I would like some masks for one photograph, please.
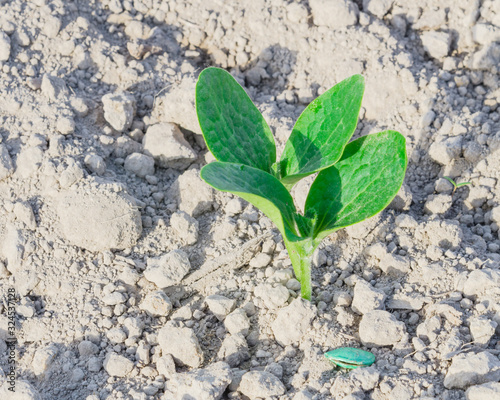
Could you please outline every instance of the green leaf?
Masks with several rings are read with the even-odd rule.
[[[201,169],[201,178],[216,189],[235,194],[251,203],[269,217],[276,225],[284,237],[287,237],[292,240],[297,238],[297,229],[295,223],[296,210],[291,195],[281,183],[274,176],[255,168],[240,164],[230,163],[212,162]]]
[[[456,184],[457,189],[459,187],[460,187],[471,184],[471,182],[463,182]]]
[[[336,85],[311,102],[298,119],[286,144],[280,161],[281,181],[289,187],[304,177],[329,167],[339,160],[357,125],[358,116],[364,91],[364,78],[360,75],[354,75]]]
[[[375,134],[367,135],[352,142],[347,145],[340,161],[333,166],[320,172],[312,185],[306,201],[305,210],[306,216],[316,218],[314,226],[313,238],[323,238],[334,231],[344,227],[352,225],[373,216],[384,209],[395,196],[403,183],[407,162],[405,139],[400,133],[393,131],[386,131]]]
[[[210,67],[200,73],[196,87],[196,107],[198,118],[203,135],[209,149],[218,161],[244,164],[267,172],[271,172],[271,166],[276,160],[276,149],[272,132],[261,114],[242,87],[238,83],[227,71],[218,68]]]
[[[454,187],[455,189],[457,186],[457,185],[454,180],[453,180],[449,177],[443,177],[450,182]]]

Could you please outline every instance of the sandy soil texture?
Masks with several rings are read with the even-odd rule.
[[[237,0],[0,0],[0,399],[35,400],[213,400],[218,399],[369,400],[500,400],[500,108],[500,5],[498,0]],[[330,235],[314,256],[312,302],[303,301],[282,238],[267,217],[238,197],[214,191],[199,178],[200,167],[213,160],[202,138],[194,107],[194,89],[198,73],[209,65],[226,69],[242,84],[270,125],[280,153],[296,120],[310,101],[343,79],[360,72],[367,81],[356,137],[392,128],[406,136],[409,164],[404,186],[388,208],[374,218]],[[322,354],[344,345],[374,352],[377,361],[371,366],[350,371],[336,369]],[[302,208],[313,177],[301,181],[293,190],[298,209]],[[455,189],[445,177],[468,184]]]

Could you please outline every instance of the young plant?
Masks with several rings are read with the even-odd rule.
[[[452,179],[449,177],[443,177],[450,182],[453,186],[454,187],[452,192],[451,195],[453,195],[458,188],[463,186],[471,184],[471,182],[465,182],[457,183]]]
[[[364,77],[355,75],[339,83],[311,102],[299,117],[284,148],[281,158],[277,160],[275,143],[269,126],[243,89],[229,73],[221,69],[210,67],[201,72],[196,87],[196,112],[207,146],[217,160],[203,167],[201,171],[201,178],[216,189],[238,195],[258,208],[274,222],[281,233],[292,263],[296,277],[301,282],[301,296],[306,299],[311,300],[311,265],[313,253],[323,239],[333,232],[372,217],[386,207],[396,195],[403,182],[407,163],[405,139],[400,133],[390,130],[368,135],[348,143],[356,127],[364,89]],[[318,172],[307,197],[303,215],[297,212],[290,191],[298,180]]]

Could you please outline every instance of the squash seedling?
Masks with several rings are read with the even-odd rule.
[[[211,66],[200,73],[196,88],[196,110],[201,129],[208,148],[217,160],[203,167],[201,171],[201,178],[216,189],[235,194],[251,203],[271,219],[280,231],[292,262],[295,274],[301,285],[301,296],[306,299],[311,300],[311,264],[314,251],[325,237],[340,229],[357,223],[373,216],[385,208],[396,195],[403,182],[407,163],[405,139],[399,132],[389,130],[364,136],[349,143],[356,127],[364,89],[364,77],[355,75],[339,83],[311,102],[298,118],[279,160],[277,159],[275,142],[270,129],[263,117],[244,90],[228,72]],[[301,178],[318,173],[308,194],[303,215],[297,212],[290,190]]]
[[[446,177],[445,175],[444,179],[448,180],[453,186],[454,187],[452,192],[451,195],[453,195],[458,188],[464,186],[471,184],[471,182],[465,182],[457,183],[452,179],[450,177]]]

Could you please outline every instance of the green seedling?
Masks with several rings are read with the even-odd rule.
[[[311,300],[311,266],[313,254],[323,239],[333,232],[372,217],[386,207],[396,195],[403,182],[407,163],[405,139],[400,133],[390,130],[364,136],[349,143],[356,127],[364,89],[364,77],[355,75],[339,83],[314,100],[301,114],[295,124],[280,159],[277,160],[276,147],[271,130],[263,117],[244,90],[229,73],[222,69],[210,67],[201,72],[196,87],[196,109],[201,129],[208,148],[217,160],[203,167],[201,171],[201,178],[216,189],[238,195],[258,208],[273,221],[281,233],[293,265],[295,275],[301,284],[301,296],[306,299]],[[297,212],[290,190],[301,178],[318,173],[308,193],[303,214]]]
[[[452,179],[449,177],[443,177],[450,182],[453,186],[454,187],[452,192],[451,195],[453,195],[458,188],[464,186],[471,184],[471,182],[465,182],[457,183]]]

